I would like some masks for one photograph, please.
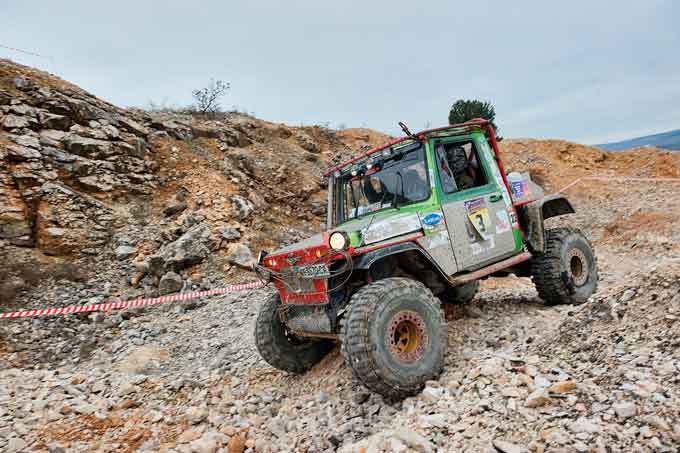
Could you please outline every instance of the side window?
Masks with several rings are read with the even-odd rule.
[[[440,144],[436,146],[436,151],[437,165],[442,186],[443,191],[446,193],[451,193],[457,191],[457,186],[452,171],[449,166],[446,156],[444,145]]]
[[[469,189],[487,184],[487,179],[480,164],[475,146],[472,141],[461,142],[442,144],[437,145],[436,152],[440,179],[442,182],[442,189],[446,194]]]

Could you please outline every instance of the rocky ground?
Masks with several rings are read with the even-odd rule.
[[[487,280],[473,303],[449,310],[449,348],[444,373],[418,395],[395,404],[367,391],[354,381],[336,349],[306,375],[295,376],[274,370],[259,358],[251,338],[255,316],[269,289],[246,291],[203,300],[118,312],[0,322],[0,451],[162,451],[197,452],[288,451],[397,452],[420,451],[556,452],[677,451],[680,445],[680,201],[678,185],[585,182],[568,190],[578,214],[550,222],[556,225],[567,223],[582,228],[595,244],[601,281],[597,295],[579,307],[543,307],[529,279]],[[0,65],[0,245],[5,262],[0,266],[1,310],[87,303],[217,286],[253,278],[240,267],[255,249],[292,241],[317,228],[324,214],[321,170],[341,156],[386,138],[370,130],[331,131],[323,128],[293,128],[234,114],[213,120],[118,109],[53,76],[3,61]],[[550,190],[555,190],[588,173],[646,177],[680,177],[679,156],[653,149],[614,154],[564,142],[505,139],[502,150],[512,169],[530,172]]]

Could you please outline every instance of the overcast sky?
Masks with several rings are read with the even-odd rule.
[[[224,102],[225,107],[237,106],[262,118],[296,125],[330,122],[331,126],[369,127],[398,135],[397,121],[405,121],[413,130],[445,124],[451,103],[458,98],[478,98],[493,102],[503,137],[563,138],[588,144],[680,128],[680,1],[620,1],[574,0],[567,2],[525,1],[336,1],[143,1],[59,1],[3,0],[0,4],[0,44],[50,56],[40,58],[0,48],[0,56],[52,72],[120,106],[147,106],[150,101],[177,106],[191,102],[191,90],[204,85],[211,77],[230,81],[232,88]]]

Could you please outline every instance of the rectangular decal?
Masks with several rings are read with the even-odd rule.
[[[511,228],[510,220],[506,211],[502,210],[496,212],[496,233],[501,234],[506,232],[510,230]]]
[[[470,245],[471,251],[473,256],[476,256],[482,253],[484,250],[481,245],[480,243],[476,242],[471,244]]]
[[[476,231],[483,240],[487,240],[489,235],[492,233],[489,211],[483,198],[479,198],[464,202],[465,208],[469,219]]]
[[[495,241],[494,236],[489,236],[487,241],[481,242],[475,242],[470,244],[471,252],[473,256],[476,256],[486,252],[491,252],[495,247]]]
[[[510,212],[510,220],[513,228],[519,228],[519,225],[516,214],[514,212]]]
[[[525,180],[521,180],[519,181],[515,181],[511,182],[511,186],[512,194],[513,199],[518,199],[522,198],[527,195],[529,190],[528,186],[528,182]]]
[[[422,242],[425,248],[429,250],[442,246],[446,246],[450,247],[449,235],[447,230],[444,230],[423,238]]]
[[[397,236],[416,231],[421,230],[422,226],[420,218],[417,213],[411,213],[409,214],[399,215],[380,220],[370,223],[368,227],[362,231],[363,245],[377,242]]]

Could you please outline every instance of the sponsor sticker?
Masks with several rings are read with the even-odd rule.
[[[511,187],[512,193],[513,198],[522,198],[528,194],[528,183],[525,179],[520,181],[515,181],[511,183]]]
[[[465,201],[465,208],[469,219],[476,231],[483,240],[487,240],[489,235],[491,232],[491,225],[489,213],[485,200],[481,198]]]
[[[438,212],[433,212],[424,216],[422,219],[423,224],[427,226],[432,227],[438,225],[442,220],[442,214]]]
[[[496,212],[496,233],[501,234],[506,232],[510,230],[511,228],[510,220],[506,211],[502,210]]]
[[[493,236],[489,236],[487,241],[481,242],[483,243],[477,242],[470,243],[470,247],[472,255],[475,256],[482,254],[486,252],[491,252],[494,247],[495,249],[495,240]]]
[[[428,236],[424,237],[422,241],[425,248],[430,250],[441,246],[445,246],[450,247],[449,235],[447,230],[443,230]]]
[[[389,238],[419,230],[423,227],[418,213],[410,213],[408,214],[400,215],[381,220],[377,220],[371,223],[362,231],[363,245],[381,241]]]
[[[513,227],[514,228],[519,228],[519,224],[515,212],[510,212],[510,220]]]

